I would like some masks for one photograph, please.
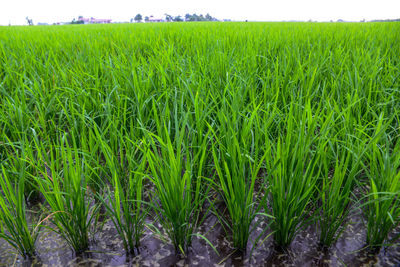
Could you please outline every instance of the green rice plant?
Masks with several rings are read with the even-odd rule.
[[[203,209],[206,200],[210,189],[206,178],[202,176],[202,172],[194,173],[192,167],[194,165],[193,160],[198,160],[197,164],[199,171],[203,169],[201,164],[204,164],[204,151],[201,157],[194,157],[188,149],[185,122],[183,120],[181,128],[175,135],[174,142],[172,142],[165,124],[162,129],[160,124],[158,128],[162,135],[160,136],[150,133],[148,135],[150,148],[147,154],[147,160],[150,171],[150,179],[154,185],[154,192],[152,192],[152,203],[154,211],[165,232],[171,241],[177,253],[186,254],[192,242],[192,238],[196,235],[207,240],[202,236],[196,233],[197,228],[202,222],[206,213]]]
[[[337,142],[337,148],[333,151],[328,152],[327,149],[333,149],[333,144],[327,144],[325,149],[320,150],[322,154],[321,161],[325,168],[321,171],[322,179],[321,188],[318,190],[321,204],[319,216],[317,214],[319,226],[319,241],[322,246],[329,247],[335,243],[345,229],[347,219],[350,211],[352,193],[356,184],[356,177],[360,170],[360,161],[355,158],[354,153],[348,143],[343,143]]]
[[[319,175],[317,165],[321,154],[313,152],[311,147],[314,141],[318,116],[313,117],[310,108],[310,103],[308,103],[303,111],[299,111],[292,106],[285,121],[286,125],[286,132],[284,136],[278,138],[277,144],[268,158],[272,159],[267,168],[267,172],[269,172],[268,181],[270,200],[268,205],[265,205],[265,209],[270,211],[273,218],[271,225],[275,242],[279,247],[284,248],[290,245],[296,234],[306,224],[308,220],[313,219],[311,212],[310,201],[316,189],[316,184]],[[299,116],[300,120],[296,121],[295,116]],[[270,146],[271,142],[265,145]]]
[[[105,206],[108,214],[123,242],[124,247],[127,253],[131,254],[135,254],[135,248],[139,250],[140,241],[144,232],[145,220],[148,213],[148,206],[144,206],[143,201],[143,183],[145,176],[146,160],[145,156],[140,156],[146,152],[141,150],[141,140],[134,141],[118,133],[117,134],[120,139],[120,151],[119,155],[114,154],[107,142],[103,139],[96,127],[95,129],[99,143],[106,162],[106,167],[111,176],[110,180],[112,185],[104,197],[100,194],[97,196]]]
[[[249,116],[249,118],[237,118],[242,120],[241,126],[237,123],[232,125],[224,112],[218,113],[220,125],[218,131],[214,133],[215,142],[212,146],[212,151],[216,173],[216,188],[226,206],[228,216],[224,215],[224,211],[216,213],[223,226],[228,228],[229,232],[232,237],[233,246],[242,251],[246,250],[247,245],[250,234],[256,229],[260,222],[252,224],[257,215],[265,214],[261,212],[263,206],[266,198],[259,195],[264,191],[259,191],[255,188],[257,180],[261,185],[259,174],[264,162],[267,153],[261,150],[260,140],[261,136],[255,127],[259,109],[255,109]]]
[[[40,230],[39,224],[29,223],[25,200],[25,182],[26,174],[22,171],[17,175],[16,179],[12,179],[2,164],[1,169],[2,167],[0,178],[0,238],[4,239],[9,244],[18,251],[21,256],[27,258],[33,258],[36,254],[35,244],[37,240]],[[25,159],[19,159],[23,161]]]
[[[319,168],[321,168],[321,178],[317,185],[317,200],[321,205],[315,214],[318,221],[320,245],[327,248],[336,242],[346,228],[350,212],[359,206],[353,202],[353,192],[356,186],[360,184],[359,177],[362,171],[362,164],[363,156],[368,146],[368,142],[365,136],[367,126],[362,126],[354,125],[350,122],[352,109],[358,104],[359,100],[354,99],[348,107],[338,114],[332,111],[325,117],[325,123],[323,127],[325,131],[318,140],[318,153],[320,153]]]
[[[85,160],[86,164],[91,170],[86,176],[88,188],[92,191],[94,195],[101,195],[106,187],[109,181],[105,178],[107,177],[104,168],[105,161],[103,156],[101,147],[102,143],[98,136],[96,135],[95,128],[92,123],[87,123],[87,126],[82,129],[80,141],[81,144],[80,149],[86,156]]]
[[[367,202],[363,204],[363,208],[367,222],[367,244],[374,250],[379,251],[382,246],[391,244],[400,237],[398,234],[389,239],[389,235],[400,223],[400,146],[398,142],[391,150],[391,143],[389,135],[383,135],[383,142],[376,141],[371,143],[370,150],[368,154],[368,165],[365,169],[369,179],[369,192]]]
[[[90,169],[86,164],[84,154],[80,153],[76,146],[74,137],[72,137],[72,146],[67,140],[68,135],[64,134],[56,144],[51,144],[47,147],[40,143],[36,139],[35,143],[38,154],[37,162],[35,163],[40,175],[35,178],[40,191],[44,197],[48,206],[48,211],[51,215],[48,219],[55,225],[49,229],[60,235],[77,254],[84,252],[89,248],[89,233],[95,217],[98,206],[90,202],[91,200],[87,186],[87,175],[90,175]]]
[[[6,148],[5,155],[7,159],[4,163],[11,174],[12,173],[17,178],[16,182],[18,182],[19,177],[24,177],[24,191],[26,203],[30,206],[37,204],[40,200],[40,193],[35,183],[35,180],[31,178],[31,174],[33,173],[35,168],[29,164],[30,159],[33,158],[32,154],[33,152],[30,143],[25,135],[20,142],[16,143],[12,143],[9,139],[5,146]]]
[[[188,93],[194,109],[191,117],[189,117],[187,125],[190,136],[188,137],[191,142],[190,146],[190,150],[193,155],[198,158],[204,157],[204,162],[196,159],[192,161],[195,164],[200,163],[199,166],[194,165],[193,168],[194,171],[207,177],[211,177],[213,171],[212,164],[212,160],[211,149],[206,149],[210,147],[210,137],[208,127],[208,121],[207,121],[213,112],[213,101],[211,101],[212,95],[208,91],[206,95],[201,95],[198,91],[194,94],[188,89]],[[198,168],[202,168],[201,170]]]

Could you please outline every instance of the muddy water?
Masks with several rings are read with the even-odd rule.
[[[287,251],[280,251],[274,248],[272,238],[267,239],[264,243],[259,245],[254,249],[252,257],[250,258],[251,243],[249,241],[247,252],[243,255],[235,253],[219,224],[214,216],[210,215],[206,220],[204,225],[199,229],[199,233],[205,235],[217,249],[219,255],[203,240],[195,237],[191,250],[185,258],[175,255],[173,246],[162,242],[154,236],[148,229],[143,238],[140,252],[137,256],[127,257],[124,252],[122,244],[111,222],[107,220],[101,230],[94,234],[90,251],[79,257],[75,256],[65,242],[54,233],[50,232],[42,233],[37,243],[37,249],[40,257],[34,262],[28,262],[15,255],[8,245],[4,241],[0,241],[0,266],[138,266],[247,266],[400,266],[400,246],[395,246],[384,249],[377,255],[373,255],[362,249],[365,242],[365,229],[361,216],[356,214],[351,217],[353,223],[349,225],[343,235],[334,246],[326,251],[321,250],[318,246],[317,241],[316,229],[309,227],[299,233],[290,247]],[[253,241],[266,225],[263,218],[256,218],[263,221],[251,237]]]

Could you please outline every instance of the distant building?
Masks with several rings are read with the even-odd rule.
[[[112,20],[110,19],[97,19],[92,17],[90,18],[85,18],[80,16],[78,19],[78,21],[82,21],[85,24],[91,24],[95,23],[100,24],[111,23]]]
[[[78,21],[82,21],[85,25],[86,24],[90,23],[90,19],[89,18],[85,18],[81,16],[78,18]]]
[[[148,22],[164,22],[164,19],[160,18],[155,18],[157,17],[150,16]]]
[[[110,19],[99,19],[91,18],[90,24],[91,23],[102,23],[100,24],[107,23],[111,23],[112,20]]]

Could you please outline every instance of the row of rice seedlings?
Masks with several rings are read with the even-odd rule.
[[[117,30],[103,29],[99,32],[93,28],[65,28],[61,30],[37,28],[34,33],[21,29],[9,28],[10,35],[15,36],[1,43],[4,72],[4,83],[0,86],[15,102],[11,101],[15,113],[8,112],[11,123],[18,114],[37,119],[35,129],[38,133],[40,129],[51,137],[58,130],[74,123],[60,110],[60,105],[79,108],[86,107],[88,114],[105,127],[109,120],[103,114],[120,107],[117,100],[127,95],[138,102],[137,116],[144,120],[148,111],[143,104],[159,88],[169,87],[181,80],[191,84],[202,77],[205,85],[211,84],[208,90],[217,91],[220,85],[224,86],[224,76],[228,73],[242,72],[248,74],[248,81],[258,80],[263,82],[262,92],[267,96],[278,92],[278,107],[286,105],[291,90],[304,85],[311,85],[315,99],[324,99],[325,92],[332,92],[331,96],[341,99],[354,88],[369,85],[359,92],[367,97],[369,102],[382,104],[378,109],[393,109],[396,95],[385,90],[369,90],[373,86],[384,88],[396,88],[395,75],[389,74],[396,71],[393,63],[386,63],[385,58],[396,54],[394,32],[395,26],[387,24],[341,25],[303,25],[253,24],[249,25],[232,24],[228,25],[213,25],[206,29],[199,27],[196,37],[189,32],[193,25],[180,27],[146,25],[151,34],[142,33],[143,28],[117,26]],[[373,46],[386,35],[377,33],[381,30],[389,35],[383,46],[382,51]],[[97,44],[91,47],[76,37],[76,33],[82,34]],[[363,30],[363,34],[349,37],[347,33],[359,28]],[[142,37],[142,41],[129,42],[132,32]],[[19,128],[25,130],[31,126],[33,120]],[[30,45],[19,41],[24,37],[31,41]],[[212,36],[224,33],[227,37],[216,38]],[[165,70],[166,75],[158,75],[159,70]],[[260,34],[265,28],[269,29],[267,34]],[[373,69],[371,76],[363,75]],[[360,45],[355,48],[351,46],[356,42]],[[270,101],[266,96],[264,105]],[[33,52],[36,57],[28,57]],[[18,131],[12,131],[9,135],[13,135]],[[114,40],[110,44],[105,40]],[[321,37],[322,31],[326,37]]]
[[[149,134],[152,139],[151,144],[152,150],[157,152],[148,152],[149,162],[152,177],[158,177],[151,179],[157,187],[156,194],[165,191],[161,198],[155,198],[153,203],[157,214],[178,252],[186,252],[190,245],[193,232],[201,221],[199,212],[207,196],[208,190],[203,194],[200,188],[201,176],[195,187],[193,204],[188,194],[192,191],[184,191],[192,182],[190,175],[192,162],[187,147],[185,151],[177,161],[171,141],[166,133],[167,144],[161,137]],[[218,147],[222,152],[217,156],[218,151],[214,144],[212,150],[216,169],[223,198],[227,206],[230,222],[223,218],[223,214],[219,214],[220,221],[228,226],[232,233],[233,243],[236,248],[245,249],[249,234],[253,231],[250,225],[260,210],[261,204],[265,205],[264,199],[253,200],[255,182],[266,154],[258,160],[257,151],[252,155],[241,153],[236,131],[228,127],[224,136],[230,140],[230,146],[224,146],[221,140],[215,136]],[[108,198],[102,198],[103,202],[107,207],[110,216],[123,240],[126,251],[133,253],[138,246],[144,227],[144,219],[147,213],[142,207],[141,198],[145,161],[144,157],[137,162],[139,148],[127,138],[121,142],[122,154],[117,156],[110,153],[110,149],[104,141],[101,146],[106,159],[107,165],[112,174],[112,184],[113,192],[108,191]],[[363,154],[351,151],[349,147],[343,145],[338,151],[332,176],[328,178],[330,170],[328,162],[323,162],[324,166],[321,194],[321,214],[318,218],[320,227],[320,241],[324,246],[329,246],[339,238],[340,234],[344,229],[344,222],[349,212],[350,196],[353,187],[358,164],[352,157]],[[383,161],[376,165],[386,169],[374,169],[370,171],[371,183],[371,191],[370,200],[366,203],[369,234],[367,242],[373,247],[379,247],[383,245],[390,232],[399,224],[398,197],[399,192],[398,183],[399,156],[396,152],[392,158],[382,152],[373,142],[373,152],[370,159]],[[189,212],[179,220],[170,213],[172,204],[176,204],[180,201],[179,196],[187,196],[188,202],[184,201]],[[69,162],[79,159],[79,154],[71,150],[66,142],[58,148],[62,152],[58,156],[65,159],[61,163],[70,168]],[[11,184],[3,167],[3,173],[2,188],[8,188],[7,195],[3,195],[2,208],[6,207],[4,200],[15,200],[10,189]],[[376,185],[377,173],[385,174],[382,177],[389,177],[390,184],[379,187],[383,189],[387,187],[388,191],[379,191]],[[66,218],[57,216],[51,220],[58,226],[58,233],[64,232],[63,236],[69,243],[63,222]],[[170,177],[180,177],[183,186],[177,194],[170,187]],[[305,221],[306,216],[305,209],[303,205],[303,221],[299,220],[297,227],[287,230],[287,235],[292,239]],[[18,187],[18,196],[23,196],[25,182],[23,168],[19,172]],[[50,167],[45,163],[42,173],[54,183],[54,168]],[[51,215],[66,212],[70,216],[70,212],[62,210],[62,206],[52,206],[50,201]],[[282,245],[276,231],[283,230],[272,227],[276,243],[283,247],[290,245],[290,241]],[[281,167],[279,162],[271,170],[271,177],[269,183],[273,185],[277,175],[275,168]],[[183,148],[184,126],[179,133],[179,138],[176,139],[178,147]],[[251,122],[256,116],[257,110],[251,115],[249,125],[244,125],[241,135],[250,130]],[[47,201],[52,194],[43,189],[43,185],[38,184]],[[196,219],[192,224],[192,228],[184,229],[186,220],[192,221],[192,215]],[[55,189],[56,195],[71,194],[71,190],[63,192],[59,189]],[[19,199],[17,208],[21,209],[25,207],[24,199]],[[64,181],[58,181],[54,188],[60,187],[65,189]],[[273,222],[281,219],[279,213],[273,213]],[[283,150],[278,139],[277,153]],[[385,161],[392,159],[397,165],[393,166]],[[27,252],[23,252],[19,249],[21,254],[27,256],[34,255]],[[37,239],[38,230],[35,226],[34,238]],[[75,191],[79,191],[78,183],[74,183]],[[55,162],[50,156],[45,162]],[[26,217],[19,215],[22,221],[26,223]],[[1,217],[7,227],[7,217]],[[243,171],[244,177],[240,178],[239,170]],[[69,235],[73,237],[75,233],[69,229]],[[295,183],[285,188],[298,187]],[[221,114],[221,123],[227,118]],[[77,245],[71,245],[77,252],[84,251],[75,249]],[[243,142],[246,138],[242,136],[238,139]],[[271,185],[272,197],[276,196]],[[312,189],[307,192],[310,200]],[[244,178],[251,174],[249,182]],[[10,215],[10,211],[4,212],[4,216]],[[378,215],[380,227],[376,227]],[[204,152],[199,165],[203,164]],[[96,131],[97,137],[101,140],[101,135]],[[166,168],[170,173],[172,167],[172,173],[166,175]],[[164,133],[169,132],[164,125]],[[70,203],[80,203],[79,199]],[[272,143],[266,142],[268,148]],[[240,157],[248,158],[247,162]],[[309,174],[307,169],[303,175]],[[297,196],[298,200],[305,196]],[[388,139],[385,145],[389,147]],[[165,163],[165,158],[171,159]],[[80,163],[81,168],[86,163]],[[324,155],[329,154],[321,150]],[[374,244],[370,240],[377,240]],[[186,162],[185,167],[181,162]],[[7,236],[9,243],[11,238]],[[288,122],[290,127],[290,116]],[[395,152],[399,149],[397,145]],[[243,162],[248,164],[237,164]],[[245,173],[250,170],[250,174]],[[382,182],[378,185],[386,184]],[[128,172],[124,171],[126,167]]]
[[[361,208],[361,210],[365,209],[365,205],[370,205],[370,202],[363,197],[353,195],[354,191],[358,191],[357,187],[361,188],[365,186],[363,172],[368,173],[370,168],[367,157],[376,146],[377,141],[381,139],[382,134],[385,134],[393,118],[385,121],[383,114],[377,117],[374,121],[362,126],[352,124],[351,121],[353,120],[351,110],[360,101],[352,101],[350,106],[344,110],[338,115],[330,128],[327,136],[321,142],[323,154],[321,158],[322,180],[318,190],[318,198],[321,204],[317,215],[319,231],[320,244],[326,248],[330,247],[339,238],[349,222],[349,214]],[[370,135],[368,128],[373,128],[375,132]],[[339,118],[344,121],[338,122]]]

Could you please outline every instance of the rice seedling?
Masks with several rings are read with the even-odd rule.
[[[323,247],[327,248],[334,244],[341,235],[346,229],[350,213],[358,208],[358,202],[353,193],[357,185],[363,182],[359,180],[362,171],[363,161],[363,156],[368,147],[369,139],[364,138],[366,133],[366,126],[360,126],[349,123],[351,120],[351,111],[356,105],[360,101],[356,100],[339,114],[334,114],[338,111],[331,111],[325,118],[325,133],[320,134],[319,142],[317,151],[320,155],[319,165],[321,178],[317,185],[317,196],[316,200],[321,204],[315,215],[318,221],[319,235],[319,242]]]
[[[374,141],[370,147],[371,151],[368,154],[368,167],[366,170],[369,180],[369,186],[368,199],[364,207],[367,223],[367,244],[374,250],[379,251],[382,246],[393,244],[400,236],[396,235],[389,239],[389,235],[400,223],[400,201],[399,197],[400,191],[400,170],[400,147],[398,142],[392,150],[389,135],[384,135],[383,142]]]
[[[314,135],[317,125],[317,117],[313,118],[310,108],[310,103],[307,104],[304,111],[300,112],[291,107],[285,122],[286,124],[286,132],[285,136],[279,137],[275,148],[273,148],[269,158],[273,159],[267,168],[270,173],[268,181],[270,198],[270,210],[266,204],[265,210],[269,210],[273,218],[271,225],[274,240],[279,247],[284,248],[288,247],[298,231],[304,227],[308,220],[313,218],[311,214],[310,201],[315,191],[319,173],[317,166],[320,157],[320,153],[315,153],[311,149],[315,136]],[[295,116],[301,116],[299,121],[295,121]],[[301,115],[293,115],[296,112]]]
[[[60,235],[77,254],[84,252],[89,248],[89,234],[91,227],[93,227],[94,220],[98,206],[91,203],[89,193],[87,186],[87,176],[90,171],[85,162],[85,155],[79,152],[72,136],[72,147],[67,140],[68,135],[60,136],[59,142],[46,147],[36,139],[35,143],[38,154],[37,165],[35,165],[39,172],[40,176],[35,177],[40,191],[43,195],[48,206],[49,219],[55,226],[48,228]]]
[[[95,129],[97,128],[91,124],[94,122],[87,122],[87,127],[83,127],[82,132],[80,143],[81,145],[80,149],[82,153],[86,155],[85,158],[85,162],[90,170],[85,177],[87,180],[88,189],[90,189],[94,195],[102,195],[110,180],[107,179],[108,177],[104,169],[105,161],[102,151],[102,143],[101,141],[104,136],[97,137]],[[95,198],[95,202],[99,199]]]
[[[356,176],[359,172],[359,160],[355,159],[354,153],[348,143],[344,143],[333,151],[322,150],[324,154],[321,158],[322,163],[324,166],[321,172],[322,178],[321,188],[318,190],[321,202],[320,215],[317,215],[320,230],[319,235],[319,243],[325,247],[329,247],[335,243],[345,229],[347,219],[349,215],[352,195],[356,182]],[[333,144],[326,144],[328,150],[333,148]]]
[[[11,172],[18,182],[19,178],[18,177],[24,176],[24,183],[25,181],[24,189],[25,201],[28,206],[33,206],[38,203],[41,199],[39,190],[37,188],[35,180],[30,176],[35,172],[35,168],[31,166],[30,161],[33,157],[33,152],[30,146],[30,142],[25,135],[21,142],[16,143],[12,143],[8,138],[8,143],[5,143],[5,153],[7,160],[4,161],[4,163],[9,172]]]
[[[194,160],[198,160],[197,165],[199,171],[203,169],[201,164],[204,164],[204,151],[201,157],[194,157],[188,150],[186,130],[186,120],[184,120],[179,131],[175,133],[174,142],[170,139],[166,125],[157,125],[161,136],[148,133],[150,149],[147,154],[147,159],[150,171],[150,179],[154,185],[154,192],[152,195],[152,203],[153,209],[159,221],[174,247],[176,252],[186,254],[191,244],[193,238],[196,234],[197,227],[200,225],[206,212],[203,210],[204,204],[208,197],[209,188],[207,178],[203,177],[201,172],[195,173],[192,168]]]
[[[111,189],[105,192],[106,196],[99,194],[97,196],[107,208],[107,213],[114,224],[120,237],[121,237],[126,252],[130,254],[135,254],[135,249],[139,250],[140,241],[144,232],[145,220],[149,210],[148,205],[143,204],[143,182],[145,177],[146,159],[144,155],[147,154],[140,147],[141,140],[137,141],[133,141],[126,136],[122,136],[119,132],[120,141],[119,145],[120,151],[119,155],[114,155],[110,147],[100,134],[96,128],[94,128],[101,147],[102,153],[105,157],[107,169],[111,176],[109,179],[111,182]]]
[[[256,182],[259,181],[258,186],[261,184],[259,174],[267,154],[261,150],[260,140],[261,136],[256,128],[258,116],[258,109],[256,109],[247,117],[237,117],[237,120],[243,122],[231,124],[227,114],[223,112],[218,114],[219,120],[219,125],[218,132],[214,133],[215,144],[212,145],[212,151],[216,173],[216,188],[226,206],[228,216],[224,215],[224,211],[216,213],[223,225],[229,229],[229,233],[232,237],[233,246],[242,251],[246,250],[247,245],[250,234],[256,229],[261,220],[253,225],[252,223],[257,215],[265,214],[261,212],[265,199],[264,197],[260,197],[261,190],[256,188]],[[235,114],[230,119],[235,118]],[[232,110],[230,114],[234,114]]]
[[[36,223],[29,222],[25,200],[25,183],[26,173],[21,169],[17,176],[12,178],[5,168],[3,164],[1,167],[0,184],[1,188],[0,193],[0,238],[4,239],[4,240],[17,250],[20,255],[25,258],[33,258],[36,254],[35,244],[38,238],[40,231],[39,223],[35,224]],[[19,160],[24,161],[24,159],[20,159]]]

